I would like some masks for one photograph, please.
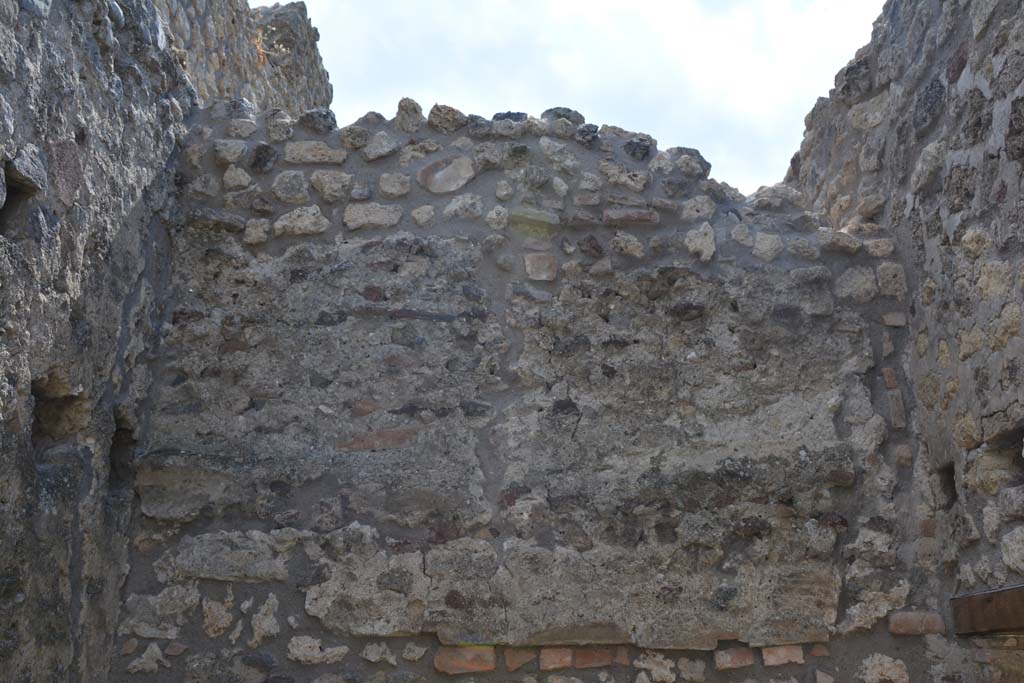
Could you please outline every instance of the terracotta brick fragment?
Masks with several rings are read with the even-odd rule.
[[[720,671],[735,669],[752,666],[755,660],[754,652],[751,648],[743,647],[736,647],[722,650],[716,650],[714,656],[716,669]]]
[[[527,648],[506,648],[504,651],[504,660],[507,671],[516,671],[537,658],[537,654],[535,650]]]
[[[456,674],[493,671],[496,667],[496,654],[493,646],[442,646],[436,653],[434,659],[434,668],[443,673]]]
[[[631,660],[629,648],[625,646],[618,646],[615,651],[614,664],[624,666],[628,666]]]
[[[906,427],[906,414],[902,395],[900,390],[889,390],[887,394],[890,410],[890,423],[893,429],[902,429]]]
[[[882,314],[882,324],[888,327],[906,327],[906,317],[904,313],[898,312],[891,312]]]
[[[572,667],[573,653],[571,648],[547,647],[540,650],[539,667],[541,671],[547,671]]]
[[[888,622],[889,632],[896,635],[922,635],[943,633],[945,629],[943,619],[939,613],[923,611],[907,611],[890,614]]]
[[[350,401],[347,405],[352,416],[356,417],[360,417],[368,415],[380,409],[380,405],[372,401],[363,399]]]
[[[801,645],[786,645],[784,646],[778,646],[762,648],[762,655],[765,666],[781,666],[787,664],[801,664],[804,662],[803,649]]]
[[[179,656],[188,650],[188,646],[179,642],[170,642],[164,650],[164,654],[168,656]]]
[[[894,389],[898,388],[898,383],[896,374],[893,368],[885,367],[881,371],[885,384],[888,389]]]
[[[579,669],[594,668],[610,666],[613,661],[613,650],[606,648],[577,648],[575,651],[575,667]]]
[[[818,643],[813,645],[809,653],[809,656],[814,657],[830,657],[830,651],[827,645],[822,643]]]
[[[348,451],[367,451],[398,448],[408,445],[413,442],[418,431],[414,428],[406,428],[404,429],[383,430],[378,432],[369,432],[354,435],[351,439],[345,442],[339,441],[336,446],[339,450]]]

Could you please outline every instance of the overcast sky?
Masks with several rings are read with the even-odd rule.
[[[872,23],[880,12],[884,0],[589,0],[305,0],[312,20],[321,33],[320,49],[334,88],[333,109],[341,126],[372,110],[392,118],[400,97],[411,96],[427,111],[437,101],[487,118],[499,111],[523,111],[536,116],[551,106],[570,106],[598,125],[605,123],[654,136],[662,149],[674,146],[697,147],[712,164],[712,175],[748,193],[763,185],[780,181],[802,137],[804,117],[819,96],[826,96],[836,73],[870,37]]]

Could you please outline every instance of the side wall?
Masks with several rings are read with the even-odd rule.
[[[896,237],[906,260],[912,294],[911,323],[913,342],[905,363],[915,388],[916,426],[923,455],[915,477],[935,480],[943,493],[936,513],[915,521],[919,538],[906,558],[941,577],[934,590],[944,596],[1004,587],[1024,582],[1024,462],[1024,394],[1021,379],[1024,233],[1024,9],[1018,0],[977,0],[967,3],[891,0],[876,24],[873,41],[837,76],[835,90],[811,111],[803,147],[795,157],[788,180],[803,189],[835,228],[855,234],[875,234]],[[999,650],[986,654],[1009,681],[1024,677],[1024,652]]]
[[[169,253],[163,219],[173,220],[175,189],[172,158],[185,129],[181,124],[197,98],[190,82],[203,82],[198,72],[189,76],[172,50],[159,12],[150,2],[0,0],[0,420],[0,665],[5,681],[100,681],[106,678],[126,561],[124,533],[132,503],[132,446],[145,430],[146,397],[163,324]],[[221,64],[221,88],[247,81],[270,103],[273,85],[260,82],[260,71]],[[319,62],[302,64],[309,52],[301,52],[286,69],[305,71],[318,83],[308,101],[321,104],[330,96]],[[235,12],[240,25],[255,21],[242,5],[223,3],[216,20],[230,26]],[[275,16],[305,16],[282,8]],[[160,3],[165,13],[174,3]]]

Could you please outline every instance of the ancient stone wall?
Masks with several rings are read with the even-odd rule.
[[[149,380],[147,351],[160,327],[159,290],[167,272],[166,244],[150,225],[175,189],[166,169],[192,100],[177,62],[161,47],[158,14],[144,4],[18,2],[0,1],[0,368],[0,549],[0,667],[8,681],[103,680],[111,656],[132,492],[124,449],[141,423],[141,406]]]
[[[660,149],[650,136],[588,123],[571,108],[484,118],[404,100],[391,120],[373,112],[339,130],[326,106],[331,94],[302,4],[252,12],[242,2],[0,2],[0,549],[0,667],[13,680],[413,683],[428,680],[564,683],[1021,681],[1024,660],[1018,637],[955,638],[948,598],[1020,582],[1024,571],[1024,467],[1016,359],[1021,343],[1020,212],[1024,38],[1020,0],[889,0],[874,34],[807,118],[808,132],[785,183],[745,197],[709,176],[710,164],[693,148]]]
[[[824,229],[796,205],[800,195],[783,185],[747,198],[708,177],[709,164],[693,149],[659,150],[649,136],[587,124],[572,110],[469,118],[443,105],[429,113],[405,99],[393,121],[374,114],[338,131],[329,111],[242,116],[231,105],[213,107],[193,125],[183,156],[185,224],[173,233],[172,325],[154,398],[151,429],[137,464],[130,572],[116,669],[192,679],[258,671],[303,679],[542,669],[593,661],[621,669],[669,661],[713,672],[749,665],[801,676],[813,645],[849,634],[849,650],[838,646],[823,670],[860,667],[861,636],[894,609],[937,608],[899,561],[895,520],[909,499],[894,499],[898,461],[911,459],[906,435],[909,407],[899,361],[906,343],[906,279],[892,242]]]

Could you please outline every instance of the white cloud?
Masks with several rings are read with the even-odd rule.
[[[579,109],[590,122],[612,124],[655,136],[661,148],[678,145],[699,148],[713,165],[713,176],[746,191],[781,180],[803,133],[803,118],[818,96],[827,95],[835,74],[870,37],[871,24],[884,0],[692,0],[656,1],[591,0],[587,2],[540,0],[380,0],[371,3],[348,0],[306,0],[310,15],[321,34],[320,49],[335,89],[333,108],[340,122],[352,121],[371,109],[392,116],[399,98],[409,95],[427,109],[436,101],[485,116],[511,109],[536,114],[553,105]]]

